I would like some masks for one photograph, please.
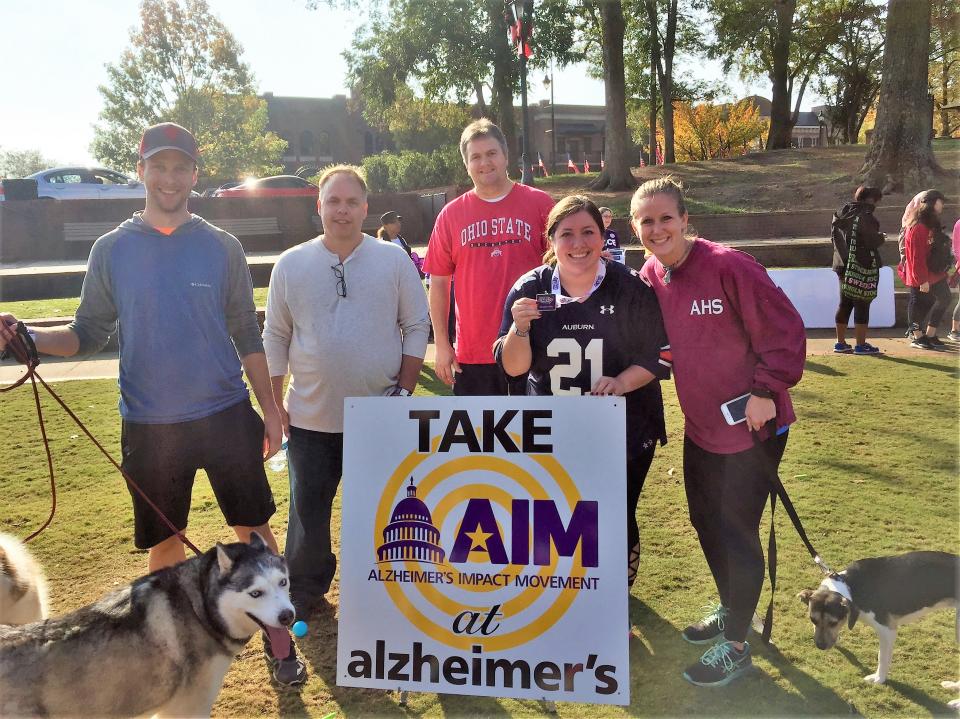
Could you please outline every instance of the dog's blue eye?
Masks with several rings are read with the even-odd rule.
[[[262,596],[263,592],[259,590],[254,590],[248,593],[253,598],[258,598]]]
[[[284,578],[285,579],[281,579],[279,583],[279,586],[283,587],[287,586],[288,582],[288,580]]]

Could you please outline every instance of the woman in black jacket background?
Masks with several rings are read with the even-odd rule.
[[[873,214],[876,205],[882,197],[881,188],[861,186],[854,192],[854,202],[845,204],[833,217],[831,238],[834,246],[832,269],[837,273],[840,280],[840,300],[835,317],[837,341],[833,352],[867,355],[879,353],[879,349],[866,341],[871,299],[856,299],[844,294],[844,280],[850,255],[850,240],[855,235],[856,261],[861,267],[879,270],[881,262],[878,250],[885,240],[884,234],[880,232],[879,223]],[[851,312],[853,312],[856,344],[852,347],[846,341],[846,333]]]

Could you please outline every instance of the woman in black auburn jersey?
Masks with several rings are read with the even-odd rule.
[[[604,234],[602,217],[596,205],[584,196],[569,196],[557,203],[547,218],[547,234],[551,244],[542,265],[521,277],[507,297],[499,337],[493,348],[496,359],[509,376],[528,374],[527,395],[618,395],[626,398],[627,452],[628,578],[631,587],[636,577],[640,552],[636,510],[641,490],[657,444],[667,442],[659,380],[670,377],[669,347],[656,296],[633,271],[623,265],[603,259]]]

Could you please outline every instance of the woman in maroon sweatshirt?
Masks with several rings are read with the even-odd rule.
[[[800,380],[805,360],[804,323],[789,300],[751,256],[687,234],[688,217],[681,187],[668,178],[647,182],[636,191],[631,202],[631,221],[644,246],[652,253],[640,273],[656,292],[671,347],[676,390],[685,419],[684,478],[690,517],[719,592],[720,601],[704,619],[685,628],[683,638],[695,644],[712,644],[703,657],[684,672],[684,677],[696,685],[723,686],[752,666],[746,634],[758,601],[765,573],[759,534],[760,519],[787,441],[787,429],[795,418],[788,390]],[[747,394],[745,421],[729,425],[720,407],[724,403]]]

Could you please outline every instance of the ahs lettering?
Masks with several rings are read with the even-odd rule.
[[[721,298],[712,298],[714,299],[693,300],[690,316],[714,315],[718,315],[722,314],[724,310]]]

